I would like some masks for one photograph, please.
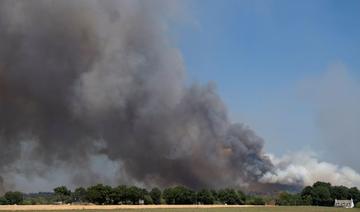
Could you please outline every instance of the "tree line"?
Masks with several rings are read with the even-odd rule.
[[[86,188],[80,187],[72,191],[65,186],[54,188],[53,192],[49,193],[26,194],[16,191],[10,191],[0,198],[0,204],[25,204],[29,205],[42,204],[64,204],[75,203],[79,204],[84,203],[91,203],[100,205],[113,204],[228,204],[230,205],[239,204],[265,205],[265,201],[259,196],[251,195],[246,195],[240,190],[229,188],[214,190],[203,189],[196,191],[183,186],[178,186],[166,188],[162,190],[159,188],[154,188],[149,190],[135,186],[131,186],[121,185],[116,187],[100,184],[99,184]]]
[[[79,204],[90,203],[102,205],[109,204],[212,204],[243,205],[241,204],[256,205],[272,204],[281,205],[305,205],[334,206],[334,199],[353,199],[354,203],[360,207],[360,192],[357,187],[348,188],[344,186],[333,186],[329,183],[321,182],[316,182],[311,186],[307,186],[299,193],[280,192],[272,195],[256,195],[246,194],[240,190],[229,188],[215,190],[203,189],[196,191],[186,187],[182,186],[169,187],[162,190],[158,188],[154,188],[149,190],[135,186],[120,185],[116,187],[112,187],[107,185],[99,184],[87,188],[81,187],[77,188],[73,191],[64,186],[54,188],[53,192],[32,194],[26,194],[16,191],[10,191],[0,198],[0,204],[64,204],[75,203]]]
[[[323,182],[317,182],[310,186],[306,186],[300,193],[294,194],[289,193],[285,192],[282,192],[277,195],[276,202],[277,205],[304,205],[327,206],[333,206],[335,199],[344,200],[348,200],[353,199],[354,203],[356,207],[360,207],[360,192],[357,187],[353,187],[349,188],[345,186],[333,186],[329,183]]]

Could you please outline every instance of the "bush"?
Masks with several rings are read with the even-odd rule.
[[[360,208],[360,202],[358,202],[357,204],[356,202],[355,208]]]
[[[262,197],[258,196],[248,196],[248,198],[246,200],[246,204],[249,205],[265,205],[265,201]]]
[[[285,192],[281,192],[278,196],[276,200],[276,204],[279,205],[303,205],[303,200],[299,194],[293,194]]]
[[[18,191],[12,192],[11,191],[4,194],[6,195],[4,196],[7,201],[8,204],[13,205],[22,203],[23,199],[23,194],[20,192],[16,192]]]
[[[8,204],[6,198],[4,197],[0,197],[0,205],[4,205]]]

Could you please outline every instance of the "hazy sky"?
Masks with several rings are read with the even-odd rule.
[[[151,186],[164,186],[180,184],[194,188],[238,186],[261,187],[261,183],[278,183],[290,185],[309,185],[319,180],[337,185],[360,186],[360,151],[360,1],[313,1],[196,0],[112,1],[26,1],[0,0],[0,82],[2,89],[0,93],[0,145],[7,148],[0,148],[0,172],[0,192],[14,188],[25,192],[48,191],[57,185],[84,186],[100,182],[108,184],[124,183]],[[215,84],[228,109],[232,122],[246,123],[253,131],[242,125],[230,123],[224,105],[215,89]],[[265,151],[261,139],[256,134],[265,139]],[[105,169],[113,170],[104,174]]]
[[[350,165],[360,171],[360,167],[355,165],[360,158],[356,153],[350,154],[347,159],[337,152],[339,147],[358,148],[360,141],[360,88],[360,1],[255,1],[243,1],[233,0],[219,1],[199,0],[187,2],[186,9],[189,17],[185,17],[186,24],[177,24],[174,29],[175,40],[182,52],[188,71],[189,79],[200,82],[215,81],[222,97],[227,105],[233,120],[247,123],[259,133],[266,141],[266,149],[279,155],[287,152],[308,149],[315,151],[324,159],[338,162],[343,165]]]

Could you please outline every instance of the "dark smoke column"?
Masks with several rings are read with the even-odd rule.
[[[23,182],[38,179],[46,179],[38,183],[45,189],[49,187],[45,180],[54,177],[63,184],[77,185],[93,183],[102,175],[107,176],[106,172],[98,172],[98,160],[117,165],[117,177],[106,177],[116,182],[163,186],[181,184],[194,188],[207,187],[242,186],[256,183],[263,174],[271,169],[272,165],[262,153],[263,141],[251,130],[240,124],[230,124],[226,110],[213,85],[185,85],[184,77],[185,73],[180,53],[171,44],[167,38],[166,26],[168,14],[164,12],[164,7],[172,8],[177,6],[164,2],[127,1],[107,1],[85,0],[61,1],[29,0],[25,1],[1,0],[0,5],[0,170],[6,188],[13,186],[20,189],[24,187]]]

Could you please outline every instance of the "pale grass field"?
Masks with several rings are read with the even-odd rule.
[[[53,212],[76,211],[80,211],[99,212],[103,211],[116,212],[135,212],[133,211],[148,212],[343,212],[360,211],[360,209],[349,209],[326,207],[302,207],[298,206],[290,207],[275,207],[253,206],[235,206],[213,205],[208,206],[188,205],[144,205],[146,206],[139,205],[135,206],[131,205],[127,206],[126,205],[116,206],[106,206],[84,205],[31,205],[27,206],[0,206],[0,212],[11,211],[29,211]]]

